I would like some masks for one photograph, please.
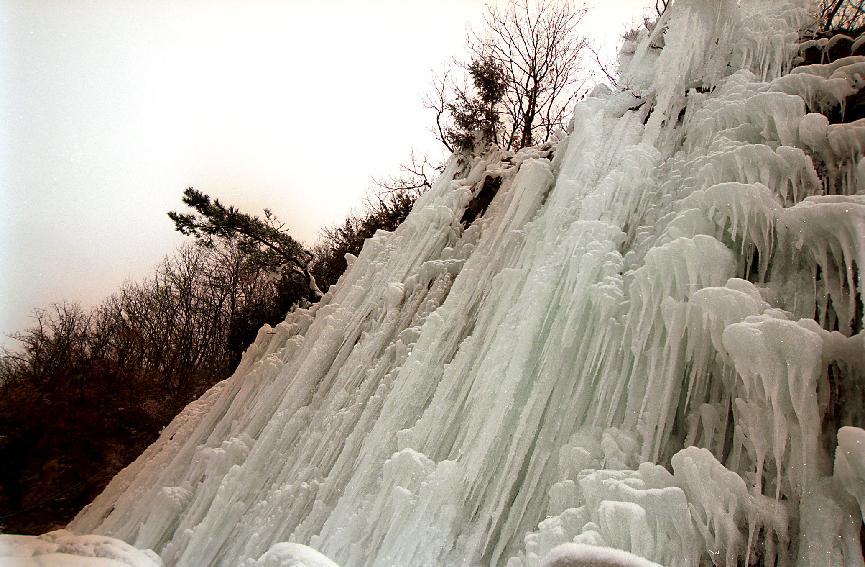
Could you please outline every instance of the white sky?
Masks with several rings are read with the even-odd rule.
[[[466,23],[479,23],[483,8],[482,0],[367,1],[153,0],[0,0],[0,317],[0,334],[23,329],[33,308],[64,300],[93,305],[128,279],[141,279],[182,241],[165,212],[180,209],[182,189],[191,185],[255,214],[269,206],[301,240],[312,244],[322,226],[337,223],[360,204],[372,177],[394,173],[412,150],[439,152],[428,129],[432,118],[422,107],[422,94],[428,89],[431,73],[452,56],[462,56]],[[584,28],[609,57],[617,37],[653,0],[594,0]]]

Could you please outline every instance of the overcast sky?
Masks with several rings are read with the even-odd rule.
[[[337,223],[360,204],[372,177],[394,173],[413,148],[420,153],[439,151],[429,131],[430,117],[420,103],[432,73],[450,57],[463,55],[466,23],[480,22],[483,0],[366,1],[90,0],[0,0],[0,237],[0,334],[26,327],[31,309],[67,299],[92,306],[128,279],[141,279],[182,240],[164,213],[179,208],[182,189],[192,185],[253,213],[269,206],[302,242],[313,243],[321,226]],[[652,0],[595,0],[584,30],[609,53],[625,26],[637,20]]]

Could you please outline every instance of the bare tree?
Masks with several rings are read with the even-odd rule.
[[[415,199],[432,186],[435,177],[442,172],[445,167],[441,164],[434,164],[427,155],[417,156],[412,149],[408,163],[400,164],[398,174],[387,177],[372,177],[373,183],[378,190],[374,193],[379,201],[383,195],[395,193],[408,193]]]
[[[435,127],[431,128],[433,134],[445,147],[450,153],[457,150],[451,143],[447,134],[449,126],[448,105],[453,98],[453,94],[456,90],[452,82],[452,73],[453,69],[449,68],[444,70],[441,74],[434,74],[432,81],[432,91],[427,93],[424,97],[423,102],[425,108],[432,111],[435,116]]]
[[[469,30],[467,42],[471,62],[465,63],[454,60],[447,70],[433,78],[433,89],[425,98],[424,105],[435,114],[434,134],[449,151],[459,150],[461,144],[454,141],[469,138],[472,132],[464,131],[460,137],[453,134],[459,129],[458,110],[476,107],[485,111],[479,122],[495,125],[495,143],[505,149],[517,149],[548,140],[556,128],[564,126],[566,114],[573,102],[583,91],[588,75],[583,73],[582,60],[588,42],[577,33],[577,27],[587,11],[564,0],[510,0],[503,8],[487,5],[482,30]],[[497,77],[497,73],[477,73],[486,70],[501,71],[504,90],[501,97],[493,106],[489,104],[490,81],[483,77]]]
[[[476,58],[491,58],[504,68],[506,85],[503,113],[504,132],[499,141],[501,146],[509,149],[525,147],[548,139],[555,128],[564,125],[564,117],[570,105],[579,94],[585,81],[580,72],[581,60],[586,42],[575,29],[587,11],[562,0],[511,0],[502,10],[493,4],[487,6],[482,32],[470,32],[469,49]]]
[[[817,7],[817,17],[820,28],[825,31],[834,31],[850,33],[856,35],[865,29],[865,0],[820,0]]]

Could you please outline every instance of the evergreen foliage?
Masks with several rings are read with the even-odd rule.
[[[445,138],[451,147],[459,150],[480,151],[490,143],[496,142],[501,124],[498,108],[504,98],[506,87],[504,71],[501,65],[491,57],[473,59],[467,68],[474,86],[474,93],[464,90],[457,90],[455,94],[456,100],[446,104],[454,124],[445,132]]]
[[[192,214],[173,212],[168,213],[178,231],[185,235],[192,236],[202,245],[212,247],[215,239],[225,242],[236,241],[240,249],[265,269],[280,271],[283,277],[290,279],[292,272],[303,277],[309,287],[307,300],[314,301],[321,297],[321,293],[309,269],[309,263],[312,258],[311,253],[285,231],[284,225],[266,208],[263,219],[244,213],[232,206],[225,206],[217,199],[212,199],[203,192],[190,187],[186,189],[182,201],[196,212]]]

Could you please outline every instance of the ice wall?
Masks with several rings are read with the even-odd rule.
[[[863,565],[859,539],[865,496],[865,365],[861,266],[865,264],[865,124],[831,122],[822,114],[862,88],[863,58],[795,68],[804,10],[790,1],[678,0],[652,30],[624,48],[622,86],[616,93],[600,88],[576,106],[572,127],[554,143],[513,154],[497,151],[470,162],[458,156],[395,233],[378,233],[320,303],[260,332],[234,376],[188,407],[149,449],[71,523],[71,530],[109,535],[157,552],[167,565],[255,565],[278,542],[306,543],[345,566],[498,565],[534,567],[554,548],[546,564],[568,565],[567,550],[596,546],[620,549],[597,557],[642,557],[641,565]],[[489,208],[467,227],[462,215],[489,178],[502,182]]]

